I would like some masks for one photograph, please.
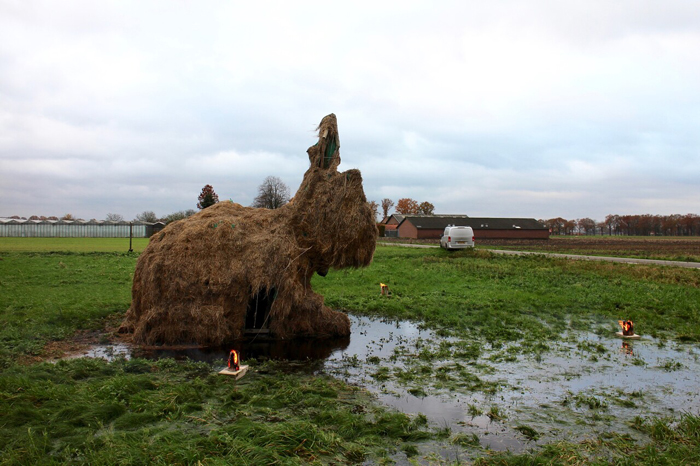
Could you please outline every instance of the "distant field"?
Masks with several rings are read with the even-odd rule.
[[[665,237],[613,236],[554,236],[547,240],[484,240],[478,241],[479,246],[515,250],[602,256],[625,257],[696,262],[700,261],[700,237]]]
[[[129,238],[26,238],[2,237],[0,240],[0,252],[127,252],[129,249]],[[132,241],[132,247],[135,252],[142,252],[148,244],[149,238],[134,238]]]

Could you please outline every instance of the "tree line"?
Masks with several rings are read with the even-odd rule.
[[[172,221],[188,217],[197,212],[190,208],[189,210],[176,212],[163,217],[159,217],[152,211],[145,211],[137,215],[132,221],[138,221],[154,223],[159,222],[169,223]],[[16,215],[7,217],[11,219],[24,220],[38,220],[42,221],[47,220],[56,221],[60,220],[75,221],[85,221],[85,219],[76,217],[69,213],[68,213],[60,217],[54,216],[33,215],[29,217],[21,217]],[[103,220],[113,222],[122,222],[126,220],[122,215],[109,212]],[[89,222],[96,222],[99,220],[92,218]]]
[[[275,209],[287,204],[290,199],[290,191],[286,184],[279,178],[274,176],[268,176],[258,188],[258,194],[254,200],[252,207]],[[157,216],[154,211],[145,211],[137,215],[134,221],[139,221],[152,223],[161,222],[167,223],[186,218],[197,213],[193,208],[185,210],[178,211],[162,217]],[[219,202],[219,198],[212,186],[208,184],[203,187],[198,197],[197,208],[202,210]],[[64,220],[85,221],[81,218],[77,218],[69,213],[61,217],[32,215],[29,220]],[[122,215],[114,213],[108,213],[104,220],[114,222],[126,221]],[[16,215],[8,218],[22,220],[27,219]],[[91,221],[97,221],[94,217]]]
[[[415,215],[419,214],[428,215],[433,215],[435,207],[432,203],[425,201],[420,203],[412,198],[400,198],[395,205],[391,199],[386,198],[381,200],[381,206],[383,214],[383,217],[387,217],[391,208],[396,206],[396,213],[403,215]]]
[[[590,218],[573,219],[569,220],[559,217],[546,220],[540,219],[539,221],[549,228],[552,234],[559,235],[614,235],[637,236],[700,236],[700,215],[689,213],[689,214],[655,215],[648,214],[636,215],[623,215],[611,214],[606,216],[604,221],[599,222]]]
[[[258,193],[251,206],[258,208],[276,209],[288,203],[290,199],[290,189],[281,179],[275,176],[268,176],[258,188]],[[413,215],[417,214],[434,215],[434,205],[427,201],[419,202],[410,198],[400,198],[395,205],[393,200],[386,198],[381,200],[381,207],[384,217],[388,216],[392,207],[396,206],[396,213],[406,215]],[[139,221],[152,223],[163,222],[167,224],[190,216],[196,213],[193,208],[172,213],[162,217],[157,216],[154,211],[145,211],[137,215],[134,221]],[[219,202],[219,198],[212,185],[207,184],[202,189],[196,205],[199,210],[207,208]],[[108,213],[104,221],[120,222],[125,220],[122,215],[114,213]],[[368,201],[376,221],[379,214],[379,204],[375,201]],[[59,220],[56,216],[47,217],[32,215],[29,220]],[[65,214],[60,220],[83,220],[75,217],[71,214]],[[23,217],[14,216],[9,218],[24,219]]]

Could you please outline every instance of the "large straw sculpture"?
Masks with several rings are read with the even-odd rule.
[[[310,280],[314,273],[324,276],[330,268],[361,267],[370,264],[375,249],[377,233],[374,216],[363,191],[361,173],[354,169],[339,173],[336,168],[340,162],[336,115],[331,114],[323,118],[318,128],[319,142],[307,150],[311,164],[296,195],[287,205],[275,210],[251,208],[227,201],[215,204],[186,219],[174,222],[152,237],[149,245],[139,258],[134,275],[131,304],[120,331],[133,334],[133,342],[149,345],[195,343],[213,346],[243,336],[247,320],[260,303],[272,303],[263,325],[275,337],[285,339],[297,336],[329,337],[350,335],[350,324],[347,315],[326,307],[322,296],[311,291]]]

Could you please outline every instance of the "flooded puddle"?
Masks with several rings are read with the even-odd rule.
[[[189,360],[225,365],[231,349],[237,349],[243,361],[250,359],[264,359],[298,361],[306,361],[327,360],[333,353],[346,349],[351,339],[347,337],[329,340],[299,340],[283,341],[252,338],[244,341],[237,341],[221,347],[180,346],[176,347],[141,347],[124,344],[93,345],[88,349],[69,357],[82,357],[103,358],[109,360],[119,357],[152,359],[171,358],[178,360]]]
[[[258,339],[217,348],[138,349],[122,345],[94,347],[83,355],[90,357],[128,357],[189,359],[224,365],[230,349],[238,349],[243,359],[274,359],[298,361],[293,368],[331,375],[369,390],[383,403],[409,414],[424,414],[436,427],[449,427],[454,435],[473,440],[472,433],[478,437],[478,445],[472,440],[470,445],[517,452],[560,439],[578,441],[595,437],[605,431],[638,435],[629,425],[635,417],[676,415],[681,412],[699,413],[700,401],[698,391],[700,368],[700,350],[697,345],[664,344],[648,336],[636,341],[623,341],[611,334],[575,333],[565,335],[558,342],[547,342],[551,350],[538,354],[521,354],[506,347],[492,349],[487,345],[442,337],[412,322],[387,320],[351,315],[352,337],[338,340],[296,340],[283,342]],[[436,447],[440,455],[447,460],[465,459],[465,453],[458,447],[447,442]]]

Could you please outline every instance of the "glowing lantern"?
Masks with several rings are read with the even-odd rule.
[[[633,322],[629,320],[619,320],[618,322],[622,330],[623,335],[627,336],[631,336],[634,335],[633,324]]]
[[[236,371],[240,370],[239,363],[239,356],[236,350],[231,350],[228,359],[228,366],[229,370]]]

